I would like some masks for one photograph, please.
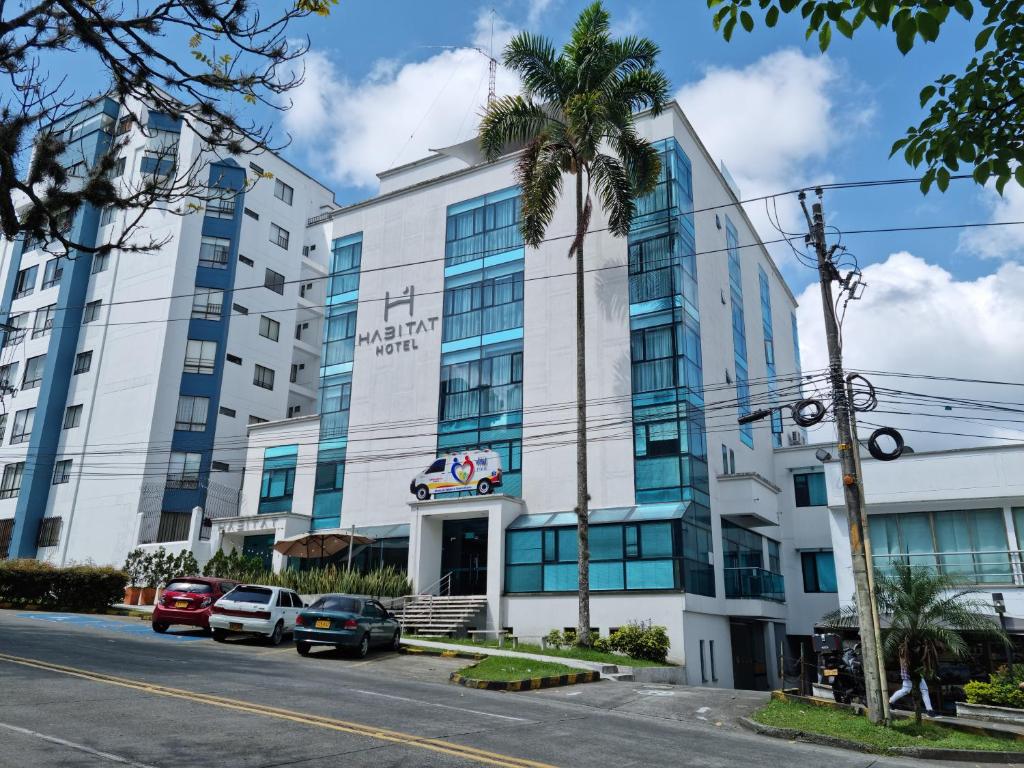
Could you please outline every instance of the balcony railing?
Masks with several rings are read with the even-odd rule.
[[[994,550],[990,551],[965,551],[877,554],[873,554],[875,568],[885,574],[897,562],[907,563],[913,568],[926,568],[962,580],[965,584],[980,585],[1024,585],[1024,553],[1020,550]]]
[[[746,598],[770,600],[780,602],[785,602],[784,578],[782,574],[772,572],[760,567],[723,568],[725,580],[725,592],[727,598]]]

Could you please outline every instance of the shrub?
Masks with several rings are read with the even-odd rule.
[[[171,577],[197,575],[200,569],[197,561],[191,550],[182,550],[178,555],[174,557],[173,573]]]
[[[141,586],[145,573],[145,563],[146,553],[140,548],[136,548],[127,555],[125,563],[122,570],[127,574],[129,586]]]
[[[1006,667],[1002,667],[990,675],[990,682],[974,681],[968,682],[964,687],[968,703],[1024,709],[1024,693],[1019,686],[1024,680],[1024,670],[1015,667],[1012,675]]]
[[[60,568],[33,560],[0,561],[0,601],[23,605],[37,605],[42,608],[84,611],[102,611],[123,598],[124,588],[128,581],[128,575],[123,571],[108,567],[86,566],[75,566]]]
[[[660,662],[666,661],[670,643],[665,627],[653,625],[649,622],[631,622],[625,626],[619,629],[608,638],[608,643],[613,650],[623,653],[632,658]]]

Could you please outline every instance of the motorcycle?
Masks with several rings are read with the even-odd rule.
[[[834,698],[837,702],[845,704],[864,704],[866,700],[865,682],[860,644],[843,649],[840,636],[832,634],[814,636],[814,650],[818,653],[819,659],[818,671],[821,682],[831,686]]]

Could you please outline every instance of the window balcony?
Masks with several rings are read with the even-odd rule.
[[[882,554],[872,554],[876,570],[883,573],[889,572],[895,562],[907,563],[913,568],[928,569],[959,580],[966,585],[989,585],[1024,586],[1024,552],[1017,550],[992,550],[988,551],[958,551]]]
[[[772,572],[761,567],[735,567],[733,568],[724,568],[726,598],[737,599],[758,599],[785,602],[784,578],[782,574]]]

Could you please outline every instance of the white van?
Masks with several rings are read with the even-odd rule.
[[[437,458],[425,471],[417,475],[410,484],[410,491],[421,501],[429,499],[432,495],[465,491],[475,489],[480,495],[492,494],[494,488],[502,485],[502,474],[500,458],[495,451],[486,449],[444,454]]]

